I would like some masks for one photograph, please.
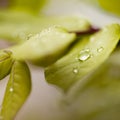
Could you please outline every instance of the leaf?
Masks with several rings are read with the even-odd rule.
[[[49,27],[58,25],[64,28],[69,32],[76,32],[86,31],[90,29],[91,27],[90,23],[85,19],[84,18],[76,17],[69,17],[51,16],[35,16],[28,14],[20,12],[12,11],[8,10],[10,11],[0,11],[0,38],[11,41],[11,42],[15,42],[19,43],[28,40],[29,36],[33,35],[38,33],[44,29]]]
[[[41,66],[46,66],[54,62],[63,55],[67,51],[69,47],[76,39],[76,35],[73,33],[69,33],[65,30],[59,27],[52,27],[44,30],[39,34],[37,34],[29,39],[29,40],[18,46],[14,47],[10,49],[13,53],[13,57],[14,59],[23,60],[27,59],[28,60],[32,61],[32,62]]]
[[[120,113],[119,115],[120,109],[120,86],[120,50],[117,50],[111,55],[109,59],[94,71],[90,76],[86,78],[75,86],[71,91],[72,92],[68,94],[66,100],[69,104],[72,103],[71,107],[69,106],[72,109],[74,109],[73,114],[71,114],[76,116],[71,116],[76,120],[118,120],[120,119]]]
[[[0,51],[0,80],[7,76],[10,72],[10,70],[12,66],[13,63],[12,54],[10,51],[4,50],[2,51]]]
[[[8,82],[4,98],[2,106],[1,116],[2,116],[4,120],[13,120],[16,114],[23,104],[27,98],[30,93],[31,89],[31,79],[29,69],[27,65],[26,64],[26,63],[19,61],[15,61],[12,67],[12,68],[9,81]]]
[[[47,3],[47,0],[9,0],[9,7],[13,8],[12,9],[18,10],[22,10],[25,11],[23,12],[28,11],[32,13],[37,13],[38,14],[39,13],[41,8]]]
[[[103,1],[105,0],[98,0],[100,5],[101,5],[101,7],[109,12],[113,13],[120,16],[120,11],[119,7],[120,1],[118,0],[111,0],[111,2],[108,1],[110,0]]]
[[[45,73],[45,75],[47,82],[58,86],[64,90],[64,91],[68,91],[70,88],[72,86],[78,81],[82,79],[87,75],[90,73],[103,63],[109,56],[114,49],[119,40],[120,36],[120,26],[117,24],[113,24],[108,26],[107,26],[97,33],[89,37],[84,37],[78,41],[75,46],[71,49],[69,53],[57,61],[57,62],[50,66],[46,68]]]

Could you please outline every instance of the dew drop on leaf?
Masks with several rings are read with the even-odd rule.
[[[90,50],[88,49],[85,50],[80,52],[80,54],[78,58],[80,61],[86,61],[87,60],[91,57]]]
[[[12,91],[14,90],[11,86],[10,91],[10,92],[14,92]]]
[[[73,73],[76,74],[78,73],[78,69],[77,68],[73,68]]]
[[[101,47],[97,49],[97,52],[102,52],[104,48],[102,47]]]

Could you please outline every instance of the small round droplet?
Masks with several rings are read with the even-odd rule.
[[[73,73],[77,74],[78,73],[78,69],[76,68],[74,68],[73,71]]]
[[[11,86],[10,91],[10,92],[14,92],[12,91],[14,90]]]
[[[102,47],[101,47],[97,49],[97,52],[102,52],[104,48]]]
[[[81,61],[85,61],[91,57],[90,51],[85,51],[87,50],[83,51],[82,51],[79,56],[78,59]]]

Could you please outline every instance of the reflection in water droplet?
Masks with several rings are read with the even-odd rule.
[[[10,92],[14,92],[12,91],[14,90],[11,86],[10,91]]]
[[[78,73],[78,69],[76,68],[74,68],[73,71],[73,73],[77,74]]]
[[[86,49],[88,50],[81,51],[79,57],[78,58],[80,61],[84,61],[90,58],[91,57],[90,50]]]
[[[97,52],[102,52],[104,48],[102,47],[101,47],[97,49]]]

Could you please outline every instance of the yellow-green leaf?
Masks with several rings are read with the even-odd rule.
[[[10,51],[2,50],[4,51],[0,51],[0,80],[7,76],[9,73],[12,66],[13,61],[12,57],[12,53]]]
[[[13,53],[13,57],[16,59],[20,60],[24,60],[26,59],[31,61],[35,63],[36,64],[43,66],[46,66],[54,62],[63,55],[67,51],[69,47],[76,39],[76,35],[73,33],[68,33],[67,31],[60,27],[52,27],[47,29],[46,29],[41,32],[42,33],[37,34],[32,37],[27,41],[22,44],[21,44],[18,46],[14,47],[11,49]]]
[[[72,103],[71,107],[74,109],[73,114],[76,116],[71,116],[76,120],[118,120],[120,119],[120,113],[119,115],[120,109],[120,86],[120,50],[117,50],[110,56],[108,60],[99,67],[90,75],[83,80],[85,81],[82,81],[76,84],[69,94],[67,94],[65,101],[70,104]]]
[[[99,32],[88,37],[84,37],[78,41],[78,42],[69,53],[60,59],[55,63],[47,68],[46,67],[45,74],[46,80],[50,83],[58,86],[64,90],[64,91],[68,91],[70,88],[72,86],[78,81],[82,79],[87,75],[94,70],[105,61],[116,46],[120,38],[120,25],[116,24],[113,24],[105,27],[100,31]]]
[[[3,101],[2,105],[1,116],[4,120],[13,120],[16,114],[21,107],[24,103],[30,93],[31,87],[31,79],[29,69],[26,63],[19,61],[15,61],[12,67],[10,75],[10,78],[8,82],[6,90]]]

